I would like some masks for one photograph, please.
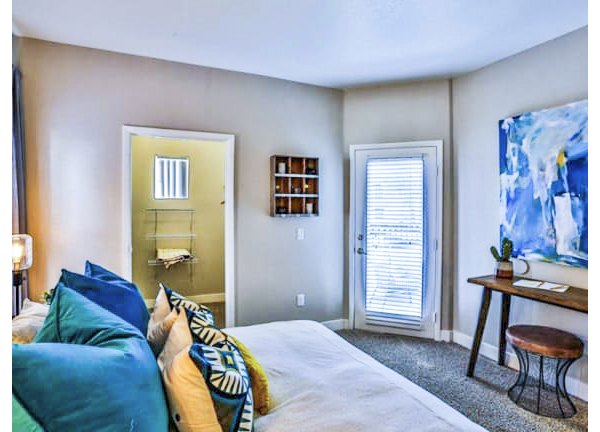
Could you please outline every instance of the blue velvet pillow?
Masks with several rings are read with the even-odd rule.
[[[133,287],[128,287],[119,283],[112,283],[99,279],[62,270],[61,277],[59,283],[78,292],[97,304],[125,320],[133,325],[141,331],[143,335],[147,335],[147,329],[149,318],[149,313],[144,301],[134,284],[129,284]]]
[[[97,264],[92,263],[88,260],[85,264],[85,270],[84,275],[93,278],[101,280],[107,282],[123,286],[127,288],[132,290],[137,291],[137,287],[131,282]]]
[[[161,377],[154,356],[143,335],[133,326],[74,291],[59,284],[56,289],[47,319],[32,344],[14,344],[12,355],[12,374],[13,394],[27,412],[47,431],[115,432],[132,431],[165,432],[168,428],[168,410],[162,387]]]

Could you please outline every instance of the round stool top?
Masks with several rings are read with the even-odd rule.
[[[576,336],[570,333],[557,329],[543,326],[525,325],[517,325],[509,327],[506,331],[506,337],[508,342],[516,347],[537,355],[559,358],[578,358],[582,356],[584,346],[582,341]]]

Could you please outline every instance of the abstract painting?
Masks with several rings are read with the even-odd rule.
[[[500,188],[501,216],[500,239],[508,236],[514,243],[514,256],[530,260],[550,262],[588,268],[588,101],[584,100],[553,108],[526,113],[499,121],[500,149]]]

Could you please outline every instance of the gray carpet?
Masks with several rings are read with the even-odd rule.
[[[481,356],[478,361],[474,378],[466,378],[465,373],[469,357],[469,351],[459,345],[404,336],[379,334],[356,330],[342,330],[337,333],[358,348],[438,397],[469,418],[490,431],[507,432],[542,432],[587,431],[588,411],[586,402],[574,399],[578,412],[575,416],[569,419],[553,419],[536,415],[518,407],[508,398],[506,391],[515,381],[518,372],[511,369],[499,366],[494,362]]]

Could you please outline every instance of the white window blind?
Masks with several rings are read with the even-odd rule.
[[[367,159],[366,223],[366,244],[365,277],[366,321],[373,324],[396,323],[419,328],[423,315],[423,287],[425,230],[424,189],[424,159],[419,157]]]

